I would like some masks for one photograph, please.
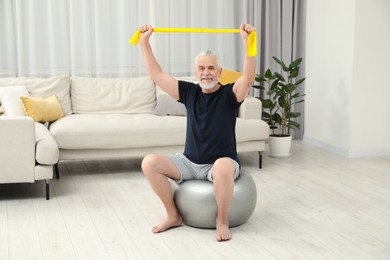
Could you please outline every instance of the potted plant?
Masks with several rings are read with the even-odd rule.
[[[270,156],[277,157],[284,157],[290,155],[291,143],[292,138],[290,133],[290,129],[300,129],[300,124],[293,120],[301,116],[301,113],[292,111],[293,104],[304,102],[304,95],[296,91],[299,86],[305,79],[305,78],[298,79],[299,71],[299,66],[302,61],[302,57],[293,61],[290,65],[286,65],[283,61],[275,57],[272,58],[281,66],[282,74],[277,72],[273,72],[269,69],[267,69],[264,75],[256,75],[255,81],[259,83],[259,85],[253,85],[254,88],[263,90],[263,96],[259,98],[262,102],[263,109],[262,118],[267,122],[270,127],[271,131],[270,137],[268,141]]]

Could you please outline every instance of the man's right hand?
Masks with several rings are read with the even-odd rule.
[[[149,39],[153,31],[153,27],[151,25],[147,24],[146,25],[140,26],[139,29],[141,33],[139,38],[139,42],[142,44],[150,41],[149,40]]]

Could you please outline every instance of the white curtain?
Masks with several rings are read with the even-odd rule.
[[[198,0],[194,1],[170,0],[68,0],[0,0],[0,76],[35,76],[44,77],[59,74],[100,77],[125,77],[146,75],[139,47],[130,45],[128,41],[139,25],[149,23],[156,27],[183,27],[238,28],[241,22],[241,15],[236,13],[241,1],[231,0]],[[220,56],[225,67],[238,70],[242,68],[239,62],[241,44],[239,34],[177,34],[155,33],[151,40],[156,55],[164,70],[178,76],[191,74],[193,70],[193,60],[197,53],[205,49],[215,50]]]

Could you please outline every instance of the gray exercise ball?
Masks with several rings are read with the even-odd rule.
[[[186,225],[199,228],[216,228],[216,219],[217,209],[214,194],[213,183],[205,180],[187,180],[178,185],[178,184],[172,181],[171,184],[174,194],[174,200],[178,209],[181,214]],[[252,214],[255,208],[257,199],[257,192],[255,182],[249,173],[245,170],[241,168],[240,176],[235,180],[234,192],[229,213],[229,226],[232,227],[238,226],[246,222]]]

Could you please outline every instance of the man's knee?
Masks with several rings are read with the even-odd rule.
[[[176,179],[180,178],[180,174],[176,167],[175,166],[166,155],[152,154],[145,156],[141,164],[142,171],[143,171],[145,175],[152,175],[157,173],[160,174],[164,175],[168,177]]]
[[[229,171],[234,172],[235,168],[235,167],[231,159],[227,157],[222,157],[224,158],[220,158],[215,161],[213,166],[215,171],[222,171],[224,172]]]
[[[144,173],[154,169],[156,166],[158,162],[158,156],[154,154],[149,154],[144,157],[141,164],[141,167]]]
[[[213,178],[214,178],[218,175],[222,176],[225,175],[231,175],[233,176],[235,172],[235,167],[231,159],[227,157],[222,157],[224,158],[220,158],[215,161],[213,167]]]

